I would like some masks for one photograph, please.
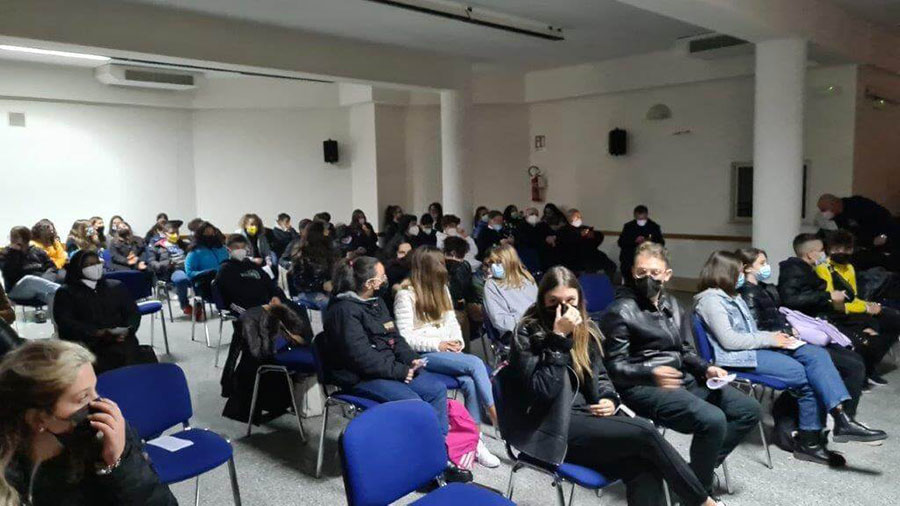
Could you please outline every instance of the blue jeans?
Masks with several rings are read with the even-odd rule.
[[[48,312],[51,318],[53,318],[53,303],[56,291],[61,286],[56,283],[40,277],[32,275],[25,275],[8,291],[8,296],[12,299],[22,301],[36,299],[42,302],[48,306]]]
[[[466,408],[476,423],[481,423],[481,407],[487,408],[494,405],[491,382],[485,364],[479,357],[465,353],[445,352],[430,352],[422,355],[429,360],[425,370],[454,377],[459,381],[461,390],[464,396]]]
[[[189,306],[188,294],[188,290],[191,285],[191,282],[183,270],[178,269],[172,272],[170,279],[171,283],[174,285],[181,308],[184,309]]]
[[[813,345],[807,344],[793,351],[785,350],[757,350],[757,366],[753,372],[773,377],[785,382],[798,397],[799,415],[799,429],[807,431],[817,431],[823,429],[823,420],[827,412],[851,398],[828,352],[824,349]]]
[[[357,395],[384,403],[399,400],[420,399],[431,404],[436,412],[443,435],[448,433],[449,427],[446,392],[445,384],[426,371],[420,371],[409,385],[401,381],[385,379],[378,379],[359,382],[351,388],[350,392]]]
[[[324,311],[328,305],[329,299],[328,295],[322,292],[299,292],[293,299],[296,303],[302,307],[314,310]]]

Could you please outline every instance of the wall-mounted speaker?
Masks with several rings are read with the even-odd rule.
[[[329,139],[323,142],[324,161],[327,163],[337,163],[339,159],[338,150],[338,145],[337,141]]]
[[[609,131],[608,146],[609,154],[615,156],[625,155],[627,152],[627,131],[617,128]]]

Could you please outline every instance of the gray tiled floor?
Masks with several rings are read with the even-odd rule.
[[[336,450],[336,439],[346,422],[338,413],[332,415],[326,441],[325,476],[320,481],[312,478],[321,417],[306,419],[304,424],[309,440],[301,443],[294,420],[286,416],[264,427],[255,428],[252,437],[245,437],[245,426],[219,416],[225,400],[219,394],[220,369],[213,368],[214,350],[199,342],[190,342],[190,321],[177,319],[168,326],[172,357],[161,355],[162,360],[177,362],[185,371],[190,383],[194,407],[193,425],[216,430],[234,441],[243,504],[252,506],[329,505],[345,503]],[[846,454],[850,466],[839,471],[795,460],[773,446],[774,471],[765,467],[763,451],[757,433],[741,445],[729,459],[734,494],[722,496],[729,506],[783,505],[887,505],[900,503],[900,485],[892,475],[900,466],[900,435],[896,431],[899,409],[900,375],[895,372],[893,363],[889,357],[884,365],[890,384],[865,395],[860,408],[860,421],[890,431],[891,437],[882,447],[848,444],[834,446]],[[523,505],[555,505],[555,493],[546,477],[523,471],[517,481],[515,501]],[[224,506],[232,503],[226,470],[221,468],[204,475],[201,481],[201,505]],[[510,467],[505,463],[495,470],[476,467],[475,478],[478,483],[505,491]],[[46,337],[50,331],[50,324],[19,323],[19,330],[28,338]],[[171,487],[182,505],[193,504],[193,481]],[[625,505],[621,487],[616,485],[604,496],[603,505]],[[597,496],[579,488],[575,497],[576,504],[599,504]],[[685,454],[689,438],[669,431],[666,437]],[[138,334],[144,343],[149,342],[149,316]],[[503,448],[497,440],[488,439],[488,445],[500,456]],[[209,321],[213,342],[217,338],[218,320]],[[156,343],[158,353],[162,353],[161,335],[157,327]],[[226,324],[226,342],[231,335]]]

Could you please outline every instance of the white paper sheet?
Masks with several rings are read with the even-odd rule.
[[[165,435],[146,442],[147,444],[159,447],[170,452],[175,452],[195,444],[191,441],[171,436]]]
[[[706,383],[707,387],[712,390],[716,390],[722,388],[736,379],[736,374],[729,374],[728,376],[722,377],[709,378]]]

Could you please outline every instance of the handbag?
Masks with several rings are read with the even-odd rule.
[[[793,328],[797,330],[800,339],[810,344],[824,347],[832,343],[836,344],[843,347],[851,347],[853,343],[850,338],[845,335],[833,325],[827,321],[811,317],[803,313],[784,307],[780,307],[779,310],[786,318]]]
[[[449,431],[446,437],[446,443],[449,460],[459,469],[471,470],[474,465],[477,446],[480,439],[479,428],[463,405],[457,401],[448,399],[447,404],[448,411]]]

